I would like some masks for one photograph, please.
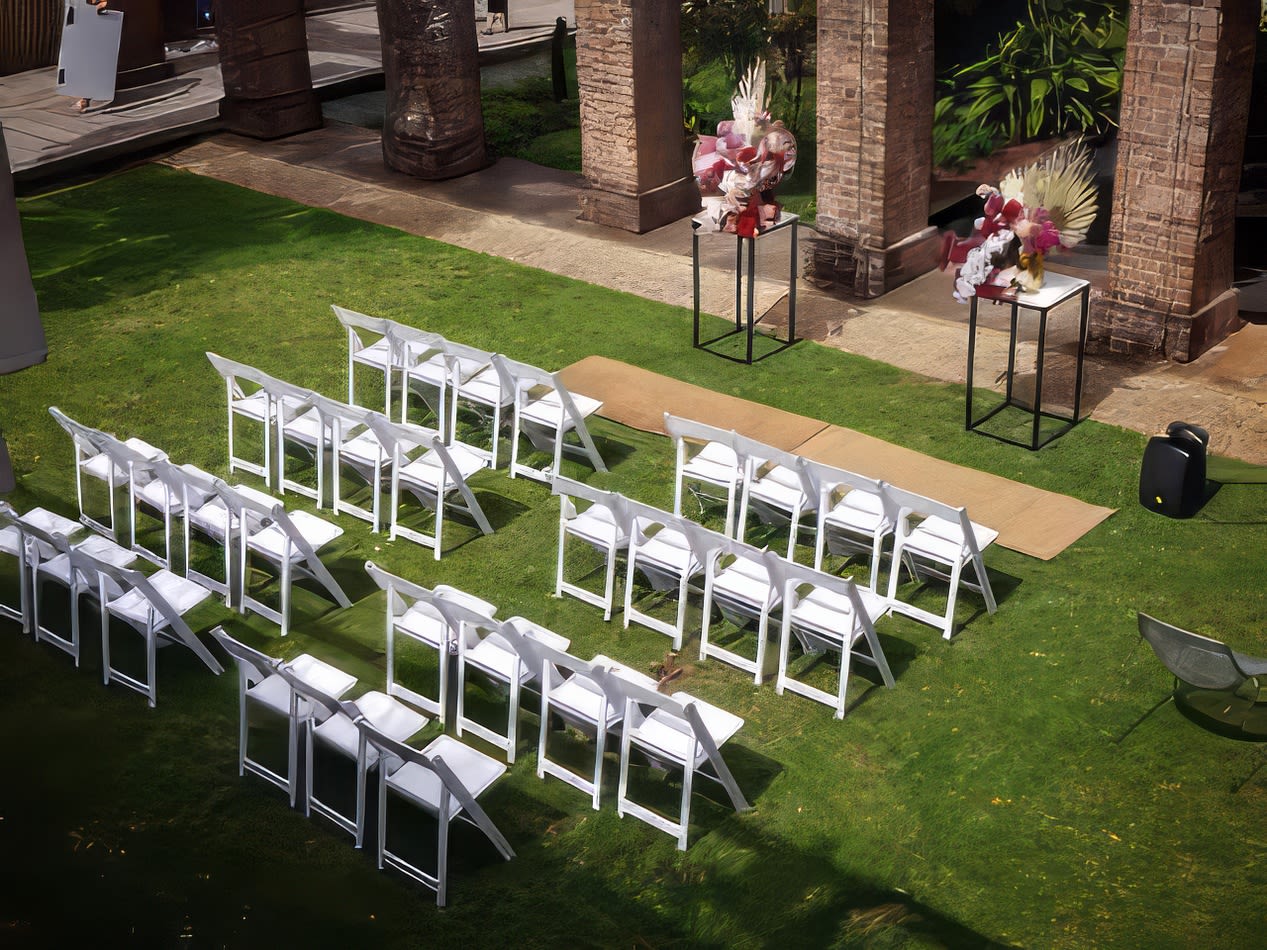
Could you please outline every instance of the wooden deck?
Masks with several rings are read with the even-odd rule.
[[[75,110],[75,100],[55,93],[55,66],[0,77],[0,118],[14,175],[19,181],[55,177],[105,160],[166,145],[170,142],[220,128],[219,103],[224,95],[217,51],[213,48],[168,51],[175,75],[161,82],[120,92],[112,102],[96,104],[83,115]],[[313,86],[324,99],[381,82],[382,68],[377,19],[373,3],[359,7],[310,16],[306,21]],[[482,61],[503,58],[549,43],[555,15],[571,15],[571,4],[538,2],[528,5],[512,32],[478,36]]]

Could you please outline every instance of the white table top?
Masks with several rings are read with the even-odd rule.
[[[1015,302],[1022,306],[1038,309],[1049,309],[1089,287],[1089,281],[1062,274],[1046,271],[1044,277],[1044,285],[1038,290],[1033,292],[1017,291],[1000,295],[997,299],[1003,302]]]

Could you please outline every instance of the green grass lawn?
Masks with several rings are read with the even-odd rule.
[[[911,448],[1121,510],[1050,563],[993,547],[986,555],[1000,607],[992,617],[965,593],[954,642],[915,621],[887,618],[877,625],[897,682],[891,691],[854,678],[847,719],[713,661],[690,663],[681,686],[747,720],[726,756],[755,810],[738,816],[709,788],[695,797],[690,851],[679,854],[668,836],[614,811],[614,790],[598,813],[574,789],[535,777],[535,716],[525,713],[519,760],[483,802],[518,854],[504,863],[477,833],[455,836],[448,910],[437,912],[430,892],[375,864],[329,824],[288,809],[279,790],[236,772],[237,675],[212,676],[185,650],[160,652],[158,708],[126,689],[101,686],[99,649],[89,634],[83,669],[0,620],[0,850],[6,870],[0,905],[4,945],[321,946],[818,946],[1245,947],[1257,945],[1267,905],[1267,771],[1262,747],[1211,735],[1163,704],[1171,681],[1134,629],[1139,609],[1265,655],[1267,495],[1259,485],[1227,486],[1190,522],[1147,514],[1134,500],[1144,436],[1088,422],[1037,454],[962,432],[962,390],[806,342],[749,368],[690,348],[690,313],[180,172],[146,166],[93,184],[21,201],[26,241],[51,347],[47,364],[0,380],[0,412],[21,481],[12,503],[75,513],[71,444],[45,410],[53,403],[84,423],[160,445],[172,458],[226,475],[224,386],[202,354],[210,349],[336,397],[345,391],[346,344],[330,303],[393,318],[553,369],[594,353],[893,440]],[[356,605],[341,613],[305,597],[286,641],[266,622],[203,607],[201,627],[217,622],[276,655],[315,654],[358,674],[363,688],[383,688],[383,600],[360,568],[367,558],[423,584],[451,583],[569,636],[578,656],[603,652],[645,669],[664,657],[667,639],[553,593],[557,507],[545,486],[483,473],[475,484],[498,533],[450,549],[440,563],[410,541],[390,543],[349,517],[333,563]],[[612,469],[605,477],[571,464],[568,473],[658,505],[671,503],[673,461],[667,440],[599,420],[593,428]],[[14,602],[12,562],[0,567],[0,596]],[[637,779],[652,790],[665,780],[648,772]]]

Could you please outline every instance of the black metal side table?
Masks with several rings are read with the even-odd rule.
[[[965,429],[1035,451],[1070,430],[1079,421],[1085,345],[1089,316],[1090,283],[1086,280],[1048,272],[1043,287],[1035,292],[1009,291],[990,298],[1011,306],[1009,351],[1004,401],[977,419],[973,415],[973,381],[979,298],[975,295],[971,301],[967,361]],[[1042,410],[1047,323],[1049,311],[1076,296],[1082,297],[1076,353],[1072,416]],[[1038,315],[1038,332],[1033,401],[1032,409],[1017,401],[1014,392],[1019,315],[1022,309],[1036,311]],[[1032,434],[1028,442],[981,429],[981,425],[1010,407],[1032,412]],[[1042,438],[1040,426],[1044,418],[1066,423]]]
[[[754,237],[736,236],[735,281],[735,329],[712,339],[700,342],[700,229],[706,224],[701,216],[692,220],[692,240],[694,311],[693,347],[702,348],[744,330],[744,319],[746,315],[746,360],[719,354],[738,362],[753,363],[755,273],[755,250],[757,241],[785,228],[790,228],[791,253],[790,257],[788,303],[788,337],[781,350],[795,343],[798,223],[799,215],[783,212],[776,223]],[[746,241],[747,247],[747,273],[744,268],[744,247]]]

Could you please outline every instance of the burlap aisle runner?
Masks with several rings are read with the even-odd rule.
[[[941,460],[851,430],[696,386],[604,357],[591,356],[561,371],[568,388],[603,401],[602,417],[645,431],[662,433],[664,412],[735,431],[763,442],[830,465],[854,471],[957,506],[965,507],[973,520],[1000,531],[997,544],[1046,561],[1054,557],[1115,511]]]

